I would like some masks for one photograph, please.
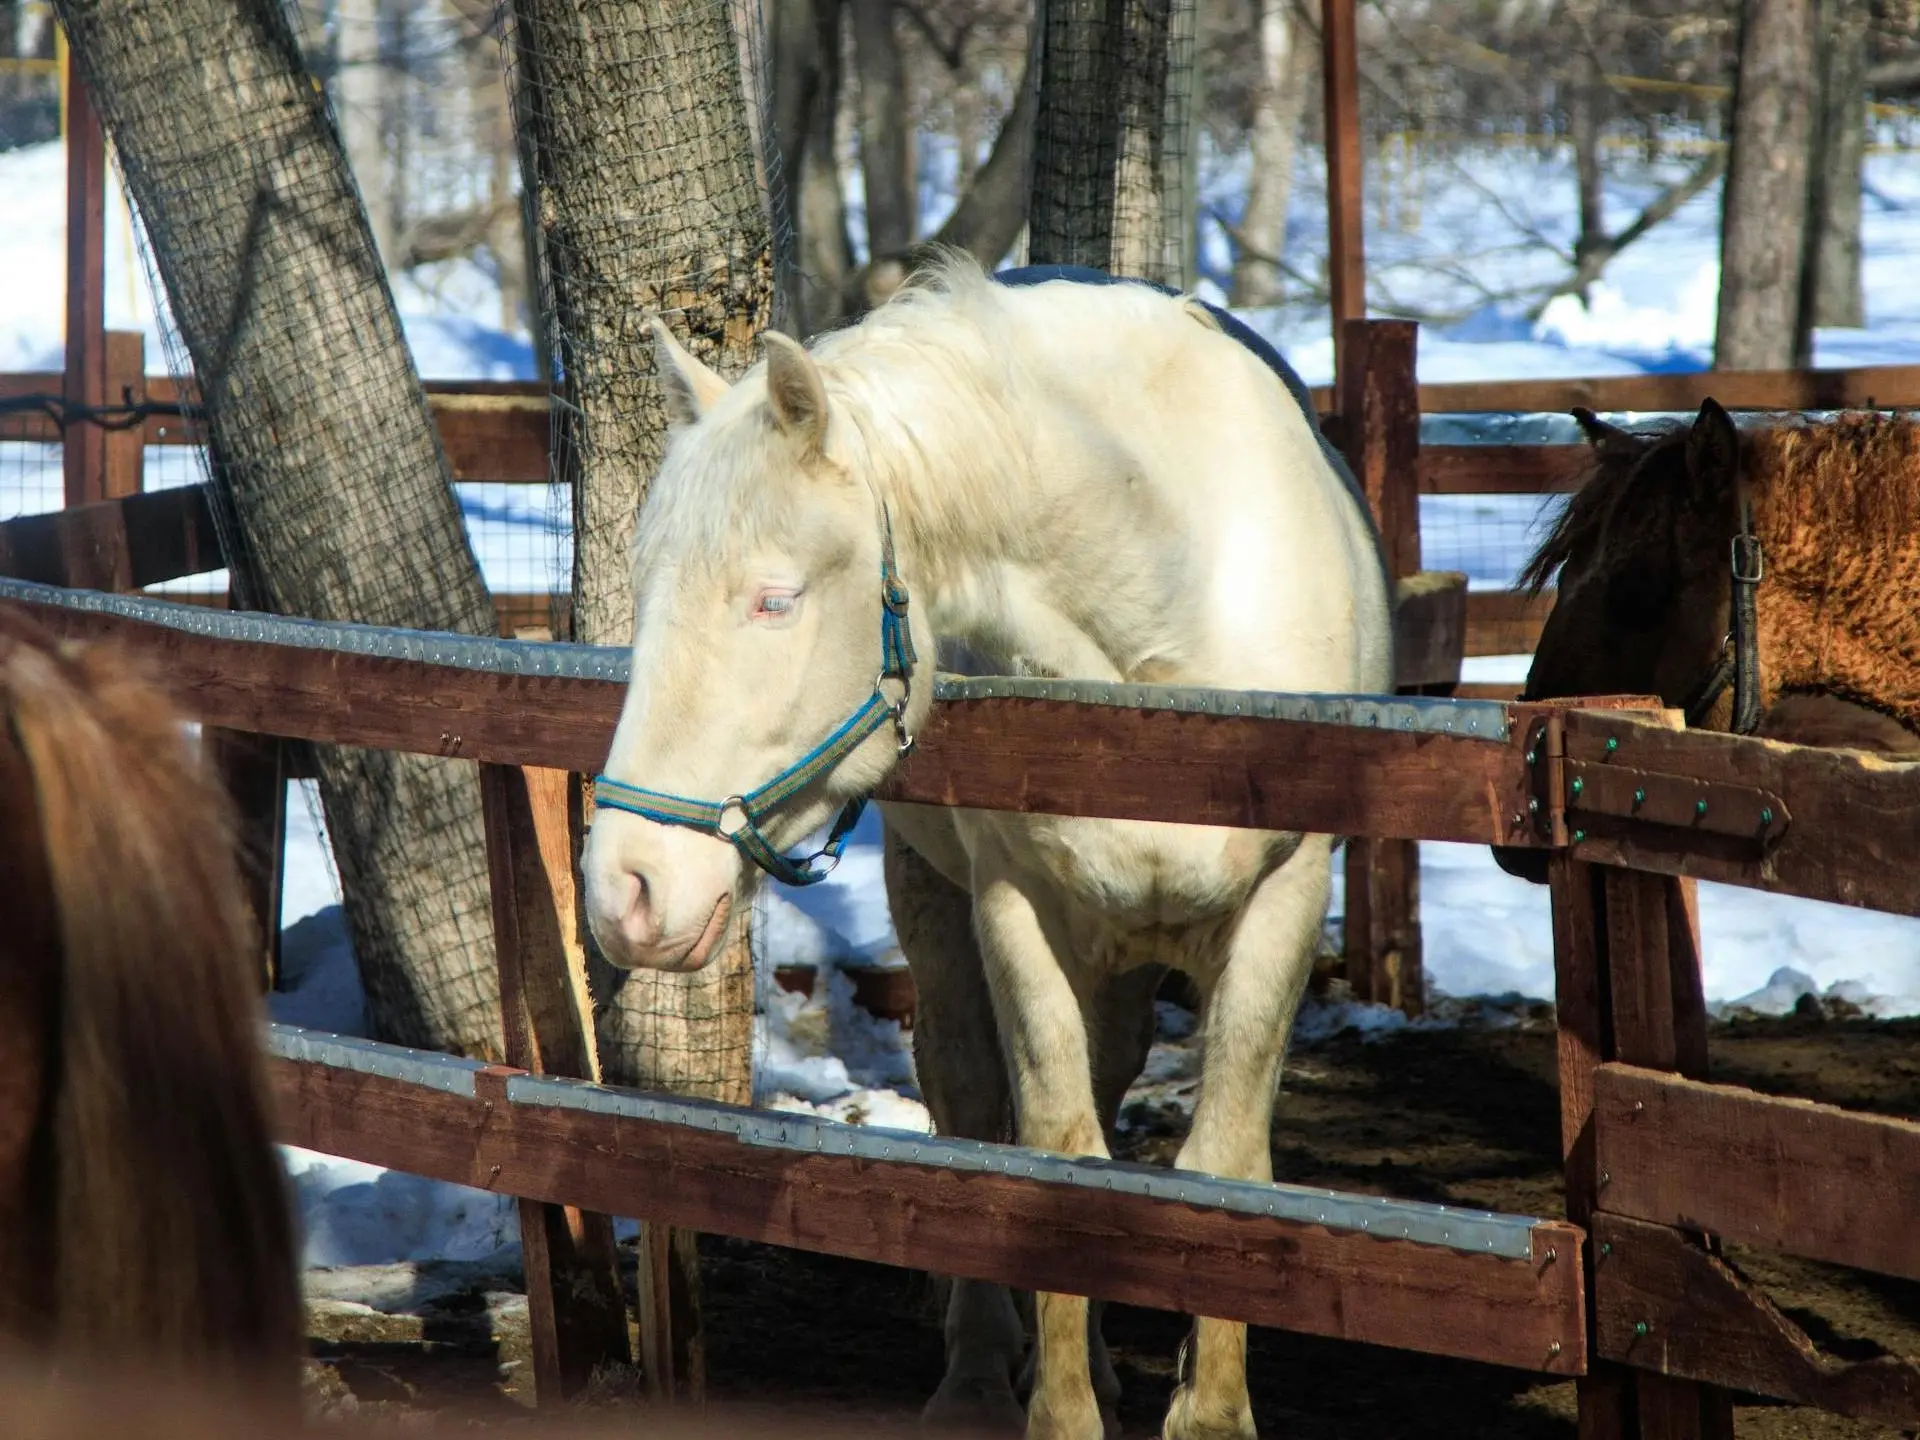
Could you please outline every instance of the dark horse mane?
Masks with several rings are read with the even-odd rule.
[[[1683,449],[1690,431],[1690,421],[1664,420],[1631,433],[1632,446],[1610,436],[1587,448],[1585,464],[1573,476],[1575,487],[1563,512],[1521,568],[1515,583],[1533,597],[1540,594],[1575,551],[1608,535],[1627,497],[1636,487],[1630,484],[1641,461],[1652,457],[1656,451]],[[1644,498],[1671,504],[1672,497],[1655,495]],[[1643,524],[1649,518],[1644,512],[1632,518]]]
[[[16,1244],[0,1236],[0,1343],[69,1364],[104,1356],[293,1398],[303,1332],[294,1220],[269,1121],[254,923],[244,897],[226,799],[199,762],[178,715],[143,669],[109,646],[62,646],[20,614],[0,607],[0,937],[0,1110],[14,1109],[12,1131],[0,1116],[0,1212],[17,1218]]]
[[[1697,563],[1724,556],[1732,534],[1736,478],[1751,500],[1753,533],[1762,546],[1766,569],[1759,591],[1759,642],[1766,699],[1789,693],[1829,694],[1879,712],[1920,733],[1920,448],[1920,425],[1912,414],[1854,410],[1830,416],[1775,414],[1736,433],[1726,413],[1709,401],[1694,423],[1665,421],[1631,433],[1600,424],[1588,411],[1574,412],[1591,441],[1588,458],[1566,509],[1522,568],[1517,583],[1537,596],[1575,554],[1593,553],[1607,569],[1631,560],[1637,547],[1678,546]]]

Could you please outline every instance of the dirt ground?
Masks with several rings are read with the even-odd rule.
[[[1551,1010],[1540,1005],[1507,1029],[1405,1030],[1366,1040],[1350,1032],[1294,1051],[1283,1089],[1274,1139],[1275,1171],[1282,1180],[1548,1216],[1562,1214]],[[710,1237],[703,1240],[709,1394],[724,1401],[843,1409],[866,1418],[911,1420],[940,1377],[943,1347],[929,1280],[917,1274]],[[1355,1437],[1477,1436],[1492,1440],[1573,1440],[1574,1387],[1508,1370],[1254,1329],[1249,1342],[1254,1414],[1263,1435],[1313,1440]],[[454,1277],[442,1297],[397,1315],[319,1299],[311,1303],[315,1410],[386,1413],[437,1429],[510,1426],[530,1400],[524,1299],[505,1290],[518,1278],[464,1284]],[[1713,1079],[1865,1110],[1920,1116],[1920,1024],[1808,1015],[1717,1024],[1712,1039]],[[1736,1249],[1728,1255],[1829,1352],[1850,1360],[1887,1352],[1920,1357],[1920,1285]],[[1104,1326],[1124,1388],[1120,1417],[1126,1437],[1156,1435],[1185,1323],[1179,1316],[1112,1305]],[[1128,1158],[1167,1161],[1186,1123],[1170,1095],[1191,1084],[1178,1053],[1166,1054],[1156,1083],[1139,1088],[1124,1117]],[[1907,1433],[1741,1396],[1736,1425],[1741,1437],[1889,1437]]]

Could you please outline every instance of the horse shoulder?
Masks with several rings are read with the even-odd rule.
[[[1797,694],[1782,696],[1763,718],[1758,733],[1761,737],[1798,745],[1862,751],[1886,755],[1920,758],[1920,736],[1889,716],[1833,694]]]

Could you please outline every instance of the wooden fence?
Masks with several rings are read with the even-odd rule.
[[[781,1116],[783,1141],[752,1133],[756,1113],[535,1078],[538,1033],[554,1025],[564,968],[541,941],[573,916],[552,885],[569,867],[569,846],[543,843],[535,796],[557,794],[554,772],[592,773],[605,757],[624,689],[617,681],[516,674],[218,637],[54,604],[24,606],[63,636],[121,641],[155,661],[203,723],[265,735],[462,757],[483,765],[503,990],[522,1036],[515,1068],[467,1065],[460,1084],[422,1067],[465,1065],[371,1045],[330,1056],[322,1036],[274,1061],[282,1136],[291,1143],[521,1196],[542,1383],[562,1394],[594,1327],[573,1316],[586,1219],[616,1213],[791,1246],[1580,1377],[1584,1412],[1710,1416],[1730,1386],[1900,1424],[1920,1419],[1920,1370],[1905,1362],[1846,1363],[1825,1355],[1701,1241],[1700,1232],[1898,1275],[1920,1276],[1909,1220],[1920,1193],[1920,1126],[1708,1083],[1691,877],[1919,914],[1920,768],[1671,727],[1673,717],[1636,700],[1457,707],[1479,727],[1409,729],[1152,711],[1007,698],[942,703],[884,796],[914,802],[1533,847],[1551,855],[1568,1218],[1491,1217],[1275,1185],[1196,1199],[1171,1172],[1115,1186],[1131,1167],[1081,1165],[984,1145],[958,1165],[930,1138],[896,1135],[835,1142],[850,1128]],[[1617,803],[1595,777],[1628,773],[1660,803]],[[1712,830],[1698,822],[1692,797],[1712,796]]]
[[[1711,394],[1735,410],[1920,406],[1920,366],[1801,372],[1728,372],[1485,384],[1421,385],[1415,374],[1416,327],[1402,321],[1349,321],[1343,327],[1341,384],[1312,392],[1323,427],[1343,450],[1374,512],[1398,586],[1395,683],[1403,692],[1511,700],[1518,686],[1460,682],[1463,656],[1529,654],[1554,596],[1466,590],[1464,575],[1423,571],[1420,495],[1545,494],[1571,489],[1584,446],[1420,445],[1420,415],[1564,411],[1579,403],[1601,411],[1687,411]],[[98,433],[101,444],[66,446],[68,512],[0,523],[0,573],[112,589],[138,589],[219,567],[219,541],[198,488],[140,495],[143,446],[194,444],[197,428],[183,419],[197,396],[168,377],[146,375],[139,335],[112,333],[92,349],[84,387],[70,374],[0,374],[0,401],[65,393],[87,404],[146,405],[140,423],[120,432],[78,423],[77,434]],[[1424,995],[1424,963],[1417,890],[1418,854],[1411,841],[1359,838],[1347,849],[1344,975],[1356,996],[1418,1014]],[[442,442],[456,481],[544,484],[550,480],[548,398],[531,383],[428,385]],[[270,852],[281,802],[259,755],[231,750],[234,783],[255,797],[260,845]],[[556,599],[544,593],[495,593],[498,627],[508,636],[548,626]],[[60,443],[64,427],[44,410],[0,412],[0,439]],[[261,880],[263,913],[278,913],[270,872]],[[187,597],[221,606],[225,595]]]

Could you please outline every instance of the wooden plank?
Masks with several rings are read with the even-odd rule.
[[[487,763],[480,771],[506,1053],[509,1064],[522,1070],[591,1080],[599,1077],[583,952],[572,933],[575,915],[565,773]],[[537,1404],[555,1410],[586,1389],[597,1366],[631,1363],[631,1354],[611,1216],[525,1196],[519,1202]]]
[[[1557,1052],[1566,1210],[1569,1221],[1589,1229],[1596,1204],[1597,1176],[1594,1117],[1594,1073],[1611,1044],[1610,1019],[1605,1001],[1604,904],[1600,880],[1594,868],[1558,851],[1549,856],[1548,875],[1553,930],[1556,988]],[[1580,1440],[1627,1440],[1636,1427],[1631,1377],[1619,1369],[1590,1361],[1588,1373],[1575,1382]],[[1592,1286],[1595,1253],[1590,1245],[1585,1253],[1587,1285]]]
[[[1115,1191],[1095,1191],[1020,1177],[752,1145],[687,1126],[557,1107],[483,1102],[420,1085],[313,1064],[272,1061],[280,1137],[289,1143],[482,1188],[820,1253],[1246,1322],[1562,1375],[1579,1373],[1585,1356],[1579,1229],[1553,1221],[1535,1226],[1532,1259],[1508,1259]]]
[[[110,590],[129,590],[220,569],[225,562],[203,488],[195,485],[128,496],[0,522],[0,575],[42,583]]]
[[[1596,1139],[1599,1164],[1611,1175],[1604,1206],[1611,1212],[1659,1224],[1707,1230],[1735,1243],[1767,1247],[1814,1259],[1920,1280],[1920,1248],[1912,1223],[1920,1188],[1920,1123],[1662,1074],[1625,1064],[1608,1064],[1596,1074]]]
[[[284,876],[287,770],[286,741],[208,725],[201,730],[202,749],[231,798],[238,827],[238,849],[243,882],[255,924],[266,989],[278,989],[281,950],[281,916]]]
[[[882,797],[907,802],[1260,828],[1302,828],[1326,833],[1529,846],[1537,844],[1525,822],[1526,772],[1521,751],[1525,712],[1517,709],[1510,742],[1367,728],[993,698],[940,704]],[[204,722],[330,744],[359,745],[596,773],[605,759],[626,687],[598,680],[512,676],[379,658],[202,637],[130,620],[50,606],[22,605],[56,633],[77,638],[117,637],[138,646],[170,680],[177,703]]]
[[[1585,445],[1562,444],[1556,445],[1422,445],[1418,463],[1420,493],[1447,495],[1571,493],[1581,478],[1581,465],[1590,452]]]
[[[1569,816],[1576,829],[1575,853],[1584,859],[1672,875],[1701,878],[1908,915],[1920,914],[1920,884],[1912,860],[1920,850],[1920,764],[1892,762],[1870,755],[1694,730],[1676,730],[1626,716],[1575,712],[1565,716],[1567,757],[1596,765],[1612,764],[1770,793],[1783,803],[1790,820],[1783,835],[1763,856],[1754,841],[1688,828],[1640,824],[1627,817],[1583,814],[1570,802]]]
[[[104,308],[105,192],[107,173],[104,128],[69,55],[65,123],[67,210],[65,365],[61,391],[69,407],[98,407],[108,400]],[[62,437],[65,505],[75,506],[106,498],[106,432],[94,422],[69,422]]]
[[[1849,1364],[1820,1353],[1803,1332],[1723,1260],[1690,1243],[1672,1229],[1609,1214],[1596,1216],[1592,1242],[1596,1250],[1596,1355],[1665,1377],[1763,1394],[1910,1431],[1920,1427],[1920,1364],[1906,1357],[1886,1356]]]
[[[1490,700],[1502,703],[1513,703],[1519,701],[1523,688],[1521,682],[1462,682],[1451,689],[1450,695],[1459,699]]]
[[[1695,410],[1709,394],[1732,409],[1775,410],[1920,407],[1920,365],[1793,372],[1711,372],[1540,380],[1428,383],[1418,388],[1420,414],[1566,414],[1577,404],[1605,413]],[[427,382],[424,387],[450,454],[465,458],[470,470],[455,461],[456,478],[536,483],[547,480],[548,423],[546,389],[535,382]],[[1424,493],[1554,493],[1566,488],[1578,446],[1423,446],[1420,487]],[[59,373],[15,372],[0,375],[0,398],[62,393]],[[0,440],[58,441],[59,429],[45,415],[0,416]],[[175,418],[153,417],[146,427],[147,444],[198,443],[192,427]],[[478,421],[465,419],[456,397],[479,395],[514,402]],[[1310,387],[1310,398],[1332,436],[1338,427],[1333,386]],[[148,376],[148,399],[178,404],[182,392],[168,376]],[[467,441],[469,424],[506,442],[496,454]]]
[[[1344,322],[1364,318],[1366,310],[1362,194],[1363,190],[1355,0],[1325,0],[1322,11],[1322,64],[1328,232],[1328,277],[1336,377],[1346,374]]]
[[[1345,976],[1356,998],[1389,1006],[1415,1018],[1424,1012],[1423,943],[1419,905],[1419,853],[1417,840],[1348,838],[1346,856],[1343,943]]]
[[[1395,687],[1402,690],[1457,684],[1468,630],[1468,577],[1462,572],[1419,571],[1397,580],[1394,616],[1395,646]]]
[[[1710,396],[1731,410],[1821,410],[1866,407],[1906,408],[1920,405],[1920,365],[1865,368],[1793,371],[1710,371],[1528,381],[1454,382],[1421,386],[1420,407],[1423,413],[1566,413],[1578,405],[1600,412],[1692,412]]]
[[[145,366],[144,333],[137,331],[109,331],[104,334],[104,399],[108,404],[133,406],[143,403],[145,396]],[[106,431],[104,439],[103,498],[112,499],[140,494],[144,483],[144,427],[135,425]]]
[[[469,394],[443,392],[429,392],[429,405],[455,480],[544,483],[549,479],[550,423],[546,396]]]
[[[1601,867],[1601,912],[1605,927],[1605,975],[1611,1002],[1609,1059],[1701,1075],[1705,1074],[1707,1017],[1698,974],[1699,948],[1689,880]],[[1686,1440],[1732,1440],[1732,1397],[1724,1390],[1669,1377],[1633,1386],[1640,1435]],[[1610,1171],[1599,1168],[1598,1202],[1605,1205],[1611,1182]]]
[[[1542,627],[1557,597],[1554,589],[1549,587],[1536,597],[1514,590],[1471,591],[1466,598],[1465,654],[1472,656],[1493,655],[1530,655],[1536,651]]]
[[[1415,368],[1417,326],[1409,322],[1348,319],[1343,324],[1338,376],[1342,444],[1380,535],[1387,572],[1398,582],[1418,571],[1420,562],[1417,468],[1419,440]],[[1419,870],[1418,846],[1411,840],[1359,835],[1350,839],[1344,851],[1346,911],[1342,934],[1346,975],[1356,1000],[1391,1005],[1413,1016],[1424,1010],[1423,952],[1417,895]],[[1459,680],[1457,648],[1451,666],[1429,679],[1395,677],[1399,683],[1449,685]],[[1454,601],[1454,616],[1464,621],[1463,595]],[[1351,6],[1343,23],[1352,25]]]
[[[1486,837],[1505,834],[1526,845],[1535,843],[1525,822],[1525,775],[1518,717],[1509,744],[1319,724],[1274,725],[1261,720],[1020,700],[947,702],[937,707],[913,752],[879,795],[896,801],[1121,818],[1177,818],[1185,823],[1308,829],[1332,834],[1506,844]]]
[[[1420,570],[1417,469],[1420,446],[1414,370],[1418,328],[1413,322],[1349,319],[1343,326],[1344,349],[1339,384],[1343,452],[1379,529],[1389,575],[1397,579]],[[1351,25],[1351,0],[1345,2]]]

